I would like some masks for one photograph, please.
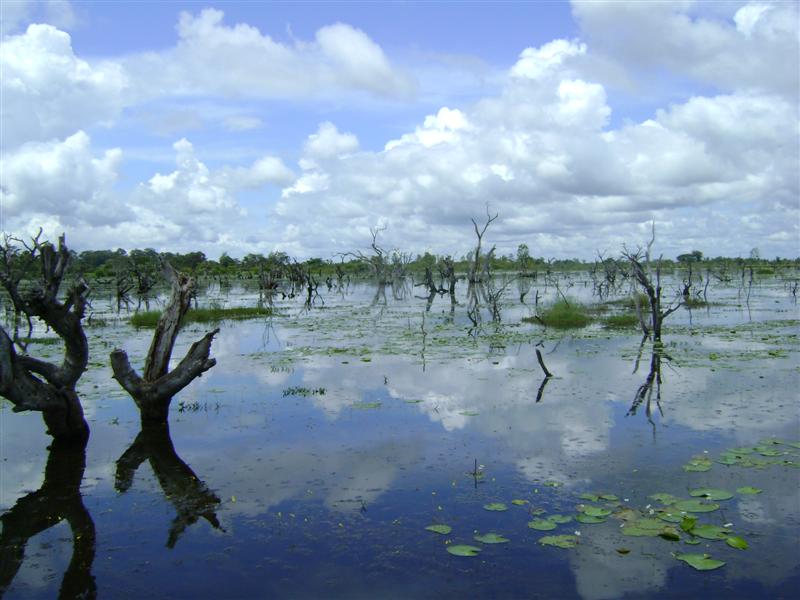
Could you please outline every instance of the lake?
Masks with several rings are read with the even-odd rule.
[[[79,390],[92,434],[85,451],[51,443],[38,413],[12,414],[10,402],[0,403],[2,536],[0,580],[7,598],[43,598],[97,594],[104,598],[446,598],[792,598],[800,585],[800,354],[798,305],[781,280],[765,276],[749,292],[733,283],[710,285],[707,306],[680,310],[666,318],[662,350],[642,341],[637,328],[607,329],[598,322],[581,329],[559,330],[521,321],[536,314],[535,293],[542,305],[562,293],[584,303],[598,302],[587,274],[563,274],[558,291],[541,281],[500,280],[506,287],[496,316],[486,308],[469,318],[464,284],[458,287],[456,306],[446,294],[429,300],[409,282],[381,289],[363,282],[325,290],[310,308],[299,297],[276,300],[273,318],[224,322],[211,350],[218,364],[172,400],[169,427],[141,428],[135,403],[111,377],[108,354],[122,346],[140,369],[153,331],[133,328],[98,289],[87,328],[92,356]],[[254,306],[259,295],[243,281],[228,285],[210,284],[199,296],[200,305]],[[190,324],[182,331],[173,361],[212,326]],[[36,356],[59,357],[59,345],[32,344]],[[537,348],[554,377],[545,379],[536,357]],[[618,302],[595,309],[598,316],[621,310]]]

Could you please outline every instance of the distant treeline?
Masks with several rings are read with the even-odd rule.
[[[200,276],[240,276],[268,271],[281,271],[290,265],[298,265],[307,271],[324,276],[330,275],[369,276],[371,271],[369,263],[359,256],[345,255],[335,259],[312,258],[302,261],[295,260],[283,252],[272,252],[266,255],[250,253],[239,260],[224,253],[215,261],[199,251],[185,253],[159,252],[151,248],[127,251],[123,249],[111,250],[89,250],[73,254],[70,267],[73,272],[92,277],[113,277],[132,268],[146,271],[158,269],[159,258],[168,260],[177,270]],[[538,272],[588,270],[609,258],[588,261],[577,259],[549,259],[531,256],[527,245],[521,243],[516,254],[490,255],[491,271]],[[753,267],[767,275],[772,270],[788,267],[800,267],[800,259],[786,259],[778,257],[770,260],[761,258],[755,248],[748,258],[706,257],[696,250],[679,255],[673,260],[663,258],[662,266],[685,266],[691,262],[703,267],[727,267],[732,268]],[[386,260],[403,265],[403,272],[424,273],[426,268],[434,269],[445,257],[427,252],[421,255],[392,251]],[[453,260],[457,271],[467,271],[471,257],[468,254]]]

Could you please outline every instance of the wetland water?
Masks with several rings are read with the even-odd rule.
[[[86,452],[50,444],[39,414],[13,414],[7,401],[0,410],[2,535],[0,581],[7,598],[46,598],[96,593],[101,598],[188,597],[349,598],[563,598],[794,597],[800,583],[800,449],[798,307],[778,280],[766,279],[754,287],[748,304],[736,286],[709,288],[710,306],[673,313],[665,322],[660,391],[654,379],[649,401],[633,402],[649,378],[653,347],[634,330],[609,330],[595,324],[580,330],[558,331],[520,322],[533,313],[532,291],[522,306],[514,283],[509,286],[497,325],[486,310],[477,329],[466,316],[465,300],[451,311],[449,296],[436,297],[429,309],[410,286],[376,294],[376,287],[360,284],[322,294],[325,302],[305,311],[301,299],[278,302],[274,318],[224,323],[211,349],[218,365],[173,399],[169,428],[141,430],[136,406],[111,377],[107,353],[121,344],[140,367],[152,332],[134,329],[94,295],[95,326],[87,327],[93,358],[78,387],[92,431]],[[258,295],[235,286],[224,293],[212,285],[199,302],[252,306]],[[696,570],[677,557],[704,554],[727,564],[712,570]],[[174,357],[211,327],[193,324],[183,330]],[[592,296],[584,276],[573,275],[568,295],[589,302]],[[534,353],[537,343],[554,377],[545,384]],[[464,544],[481,550],[476,556],[455,556],[447,550]],[[60,354],[58,345],[31,346],[36,355]],[[448,525],[448,533],[425,530],[430,525]],[[744,538],[749,548],[737,549],[735,538]]]

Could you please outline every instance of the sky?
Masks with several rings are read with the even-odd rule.
[[[210,258],[282,251],[298,258],[335,258],[342,253],[368,250],[374,230],[385,250],[460,256],[475,246],[474,225],[497,213],[483,240],[502,254],[513,254],[523,242],[534,257],[591,259],[646,245],[655,222],[655,253],[670,257],[696,249],[708,256],[800,257],[800,4],[796,2],[285,2],[1,1],[0,11],[0,231],[24,238],[41,229],[51,239],[64,232],[72,249],[152,248],[176,252],[202,251]]]

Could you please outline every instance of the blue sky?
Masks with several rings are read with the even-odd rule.
[[[0,175],[1,229],[22,236],[42,227],[51,237],[64,230],[75,248],[146,247],[176,251],[202,250],[211,257],[281,250],[300,257],[329,257],[369,246],[371,228],[382,226],[382,244],[405,251],[462,255],[474,244],[470,218],[500,213],[487,236],[505,254],[526,242],[535,256],[591,258],[643,243],[655,219],[659,250],[670,256],[696,248],[709,255],[746,255],[756,246],[764,256],[797,256],[800,245],[798,107],[798,4],[793,2],[404,2],[388,3],[328,2],[4,2],[2,9]]]

